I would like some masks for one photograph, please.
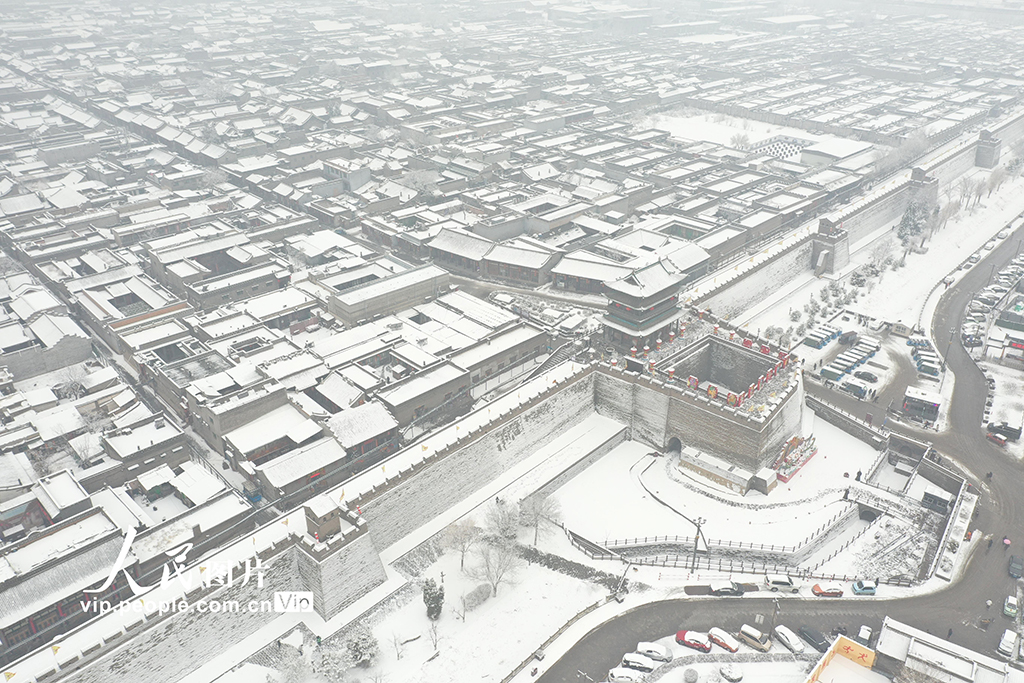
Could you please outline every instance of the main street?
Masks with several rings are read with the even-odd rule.
[[[939,592],[902,599],[885,599],[886,586],[880,587],[877,599],[781,597],[779,622],[793,627],[808,624],[826,633],[839,624],[853,631],[863,623],[877,628],[886,615],[944,637],[953,629],[952,641],[992,656],[1003,629],[1013,625],[999,613],[1004,597],[1016,591],[1015,581],[1007,575],[1008,553],[999,547],[1003,536],[1011,537],[1016,552],[1024,551],[1024,502],[1018,494],[1024,466],[986,438],[981,422],[988,386],[980,370],[959,342],[960,317],[972,294],[987,285],[993,271],[1002,268],[1016,255],[1024,227],[1000,244],[941,297],[932,322],[932,337],[940,351],[946,349],[947,366],[955,373],[955,390],[951,399],[948,430],[935,434],[891,421],[886,427],[919,438],[928,438],[956,468],[968,474],[981,491],[980,512],[971,527],[996,540],[991,550],[984,539],[976,543],[959,580]],[[599,682],[638,641],[660,639],[683,628],[707,631],[713,625],[736,631],[743,622],[753,623],[757,614],[770,621],[775,607],[773,599],[749,596],[741,598],[697,598],[665,600],[646,604],[623,614],[592,630],[539,678],[542,683],[566,683],[586,680],[580,672]],[[868,404],[834,394],[808,382],[808,391],[822,396],[859,416]],[[995,621],[986,631],[979,623],[985,617]],[[995,603],[986,611],[985,600]],[[984,475],[990,471],[993,475],[989,482]],[[880,414],[884,408],[867,410]]]

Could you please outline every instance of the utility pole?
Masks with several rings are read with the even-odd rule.
[[[773,601],[774,603],[773,613],[770,625],[769,634],[773,633],[776,625],[778,617],[780,613],[781,609],[778,597],[774,597]]]
[[[697,553],[699,540],[702,534],[701,527],[708,520],[698,517],[692,520],[696,527],[692,560],[691,571],[696,571],[697,565]]]

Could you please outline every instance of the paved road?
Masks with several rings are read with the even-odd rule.
[[[984,541],[976,545],[964,568],[962,580],[935,594],[895,600],[842,598],[833,601],[787,596],[780,599],[781,611],[778,621],[794,627],[807,623],[825,632],[840,624],[852,632],[863,623],[877,628],[885,614],[944,637],[952,627],[954,642],[991,655],[1008,620],[1000,615],[1000,606],[1005,596],[1016,591],[1015,581],[1007,575],[1007,554],[997,546],[1004,535],[1010,536],[1018,553],[1024,546],[1024,498],[1018,494],[1024,466],[987,439],[981,425],[984,403],[988,390],[984,376],[959,343],[959,321],[972,294],[987,285],[992,272],[1005,266],[1015,255],[1024,231],[1022,227],[942,295],[933,320],[932,333],[939,350],[948,348],[947,362],[957,378],[949,413],[950,429],[938,435],[909,425],[889,422],[888,428],[914,436],[927,438],[959,469],[970,475],[982,492],[980,513],[973,526],[996,540],[991,551]],[[775,608],[772,599],[748,598],[683,599],[661,601],[634,609],[593,630],[538,679],[541,683],[567,683],[588,680],[577,673],[581,671],[597,682],[639,641],[660,639],[682,628],[705,630],[715,625],[734,631],[745,621],[752,624],[758,613],[769,621]],[[829,392],[829,400],[858,415],[872,410],[879,418],[884,408]],[[978,622],[987,616],[996,621],[985,631]],[[987,598],[995,603],[989,612],[984,606]],[[984,481],[986,472],[994,473],[991,482]],[[824,391],[809,384],[809,392]]]

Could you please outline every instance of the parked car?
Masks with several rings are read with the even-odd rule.
[[[738,639],[752,648],[762,652],[766,652],[770,650],[771,646],[770,636],[747,624],[743,624],[737,634]]]
[[[994,248],[995,246],[995,242],[993,241],[989,241],[984,245],[984,249],[986,250],[990,250]]]
[[[688,630],[679,630],[676,635],[676,643],[707,653],[711,648],[711,642],[707,635],[700,632]]]
[[[646,673],[653,671],[659,663],[641,654],[635,653],[625,653],[619,666],[632,669]]]
[[[1018,636],[1016,632],[1010,629],[1006,629],[997,647],[997,652],[1007,658],[1012,658],[1016,649],[1018,640]]]
[[[995,443],[1000,446],[1005,446],[1007,442],[1006,437],[1000,434],[989,432],[986,436],[987,439]]]
[[[1012,555],[1009,560],[1008,572],[1010,577],[1015,578],[1021,578],[1024,573],[1024,563],[1020,556]]]
[[[875,595],[877,588],[876,583],[873,581],[858,580],[852,584],[852,592],[856,595]]]
[[[795,654],[801,654],[804,650],[804,646],[797,635],[790,629],[784,625],[777,625],[774,630],[774,635],[776,640],[789,650]]]
[[[855,377],[870,383],[874,383],[878,381],[878,376],[871,372],[862,370],[854,373]]]
[[[815,596],[822,597],[842,597],[843,591],[841,585],[830,583],[828,584],[815,584],[812,588],[812,592]]]
[[[854,640],[869,648],[873,632],[872,628],[863,624],[858,632],[858,633],[854,638]]]
[[[708,630],[708,638],[716,645],[732,653],[736,653],[739,648],[739,642],[730,634],[718,627],[714,627]]]
[[[643,683],[647,678],[645,674],[637,670],[621,667],[615,667],[608,672],[607,679],[609,683]]]
[[[798,630],[799,635],[810,645],[815,649],[823,653],[827,651],[831,643],[820,631],[808,626],[801,626]]]
[[[673,654],[669,648],[660,644],[648,642],[638,642],[635,652],[645,656],[652,660],[662,662],[667,662],[673,660]]]
[[[737,665],[730,663],[726,663],[721,666],[719,670],[720,676],[731,683],[737,683],[742,680],[743,676],[742,670]]]
[[[1016,619],[1018,612],[1018,603],[1016,595],[1010,595],[1005,599],[1002,611],[1003,615],[1012,619]]]
[[[785,575],[765,574],[765,584],[772,592],[776,592],[780,591],[796,593],[800,590],[791,577]]]
[[[717,596],[736,596],[743,595],[744,589],[738,583],[731,581],[724,580],[722,581],[711,581],[710,586],[711,594]]]
[[[1006,230],[1002,230],[997,233],[997,238],[1000,239],[1004,239],[1009,236],[1009,232]]]
[[[985,426],[989,432],[1000,434],[1010,441],[1016,441],[1020,439],[1022,434],[1022,427],[1013,427],[1004,421],[999,423],[989,423]],[[990,383],[990,387],[994,387],[994,380]]]

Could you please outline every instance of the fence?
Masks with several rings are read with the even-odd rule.
[[[819,581],[848,581],[867,580],[868,577],[854,575],[814,573],[820,563],[813,568],[807,569],[765,562],[735,561],[729,558],[711,558],[698,556],[695,570],[703,569],[732,574],[783,574],[802,579],[811,579]],[[650,558],[642,558],[632,561],[633,564],[643,566],[655,566],[688,569],[692,568],[692,558],[678,555],[667,555]],[[887,579],[875,578],[876,582],[890,585],[907,586],[913,585],[915,580],[903,577],[892,577]]]
[[[794,554],[802,550],[829,531],[834,524],[839,521],[842,517],[851,513],[851,508],[837,513],[799,543],[794,546],[768,544],[716,539],[706,540],[707,547],[710,548],[776,552]],[[597,545],[603,549],[639,547],[675,543],[692,546],[695,538],[684,536],[655,536],[611,540]]]
[[[508,683],[531,663],[535,659],[537,652],[541,652],[551,644],[571,626],[583,617],[607,602],[609,598],[605,598],[588,606],[571,618],[564,624],[551,636],[532,654],[525,659],[508,675],[503,679],[501,683]]]

